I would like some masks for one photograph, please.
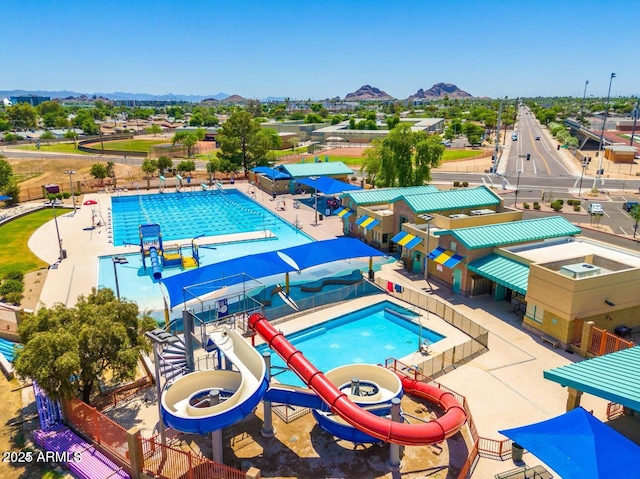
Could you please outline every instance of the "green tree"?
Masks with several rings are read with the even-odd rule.
[[[192,160],[184,160],[186,161],[182,161],[176,166],[177,170],[183,173],[188,173],[189,175],[196,169],[195,162]]]
[[[41,135],[40,139],[45,141],[48,145],[50,141],[55,139],[55,135],[50,131],[47,130]]]
[[[111,178],[112,178],[114,189],[117,185],[117,178],[115,164],[113,161],[108,161],[106,165],[107,176]]]
[[[77,148],[77,141],[78,135],[75,131],[70,129],[66,131],[64,136],[66,140],[67,139],[72,140],[74,143],[74,148]]]
[[[216,157],[210,157],[209,160],[206,165],[206,170],[209,176],[209,183],[212,184],[215,177],[215,173],[220,169],[220,160]]]
[[[90,169],[90,175],[94,178],[99,181],[100,184],[103,184],[104,180],[108,175],[106,166],[100,163],[94,163]]]
[[[12,180],[13,176],[13,170],[11,166],[4,156],[0,155],[0,191],[4,191],[9,184]]]
[[[198,143],[198,139],[195,133],[182,131],[174,134],[172,141],[172,145],[181,144],[186,147],[187,151],[187,157],[191,157],[193,153],[193,148]]]
[[[162,133],[163,130],[162,129],[158,124],[151,124],[146,130],[147,133],[156,136],[161,133]]]
[[[50,308],[40,308],[36,313],[26,316],[18,329],[24,346],[17,353],[14,365],[18,374],[36,381],[52,399],[66,399],[74,397],[79,390],[85,403],[89,403],[95,386],[108,375],[115,381],[131,380],[135,375],[140,354],[150,350],[150,346],[143,333],[155,327],[155,321],[147,315],[140,316],[137,305],[133,302],[117,299],[111,289],[94,289],[87,297],[80,296],[75,307],[69,308],[59,303]]]
[[[248,112],[255,118],[260,117],[263,115],[263,109],[260,100],[256,99],[249,99],[247,102],[245,107]]]
[[[204,118],[201,113],[196,113],[191,116],[191,117],[189,121],[189,125],[192,126],[199,126],[203,125],[204,121]]]
[[[161,176],[162,175],[163,175],[166,170],[173,167],[173,162],[169,157],[165,156],[160,156],[155,163],[156,164],[156,168]]]
[[[364,150],[364,160],[362,166],[362,171],[366,174],[368,183],[372,185],[376,185],[376,178],[381,169],[382,139],[378,138],[373,140],[370,147]]]
[[[220,144],[220,150],[217,155],[222,159],[225,159],[242,167],[245,175],[250,168],[254,166],[256,160],[252,149],[252,145],[255,137],[260,130],[259,124],[254,121],[250,113],[244,110],[237,109],[233,111],[227,120],[220,129],[217,139]]]
[[[445,150],[444,144],[442,145],[438,136],[429,135],[424,132],[415,132],[416,141],[415,146],[414,171],[413,185],[421,185],[431,180],[431,169],[439,166],[443,154]]]
[[[392,129],[400,123],[400,119],[399,115],[394,115],[386,118],[387,129],[391,130]]]
[[[14,177],[9,182],[4,188],[0,188],[0,191],[3,191],[5,195],[10,197],[10,199],[4,201],[7,206],[13,206],[19,203],[20,195],[20,187],[18,183]]]
[[[296,150],[295,149],[299,144],[299,137],[295,136],[288,138],[288,140],[289,144],[292,150]]]
[[[91,119],[86,119],[81,125],[80,127],[86,135],[98,135],[100,132],[99,126],[96,124],[94,118],[89,118]]]
[[[142,163],[141,168],[146,177],[147,183],[147,191],[150,187],[150,181],[151,177],[159,168],[158,166],[159,160],[151,159],[149,158],[145,158]],[[161,172],[162,174],[162,169]]]
[[[38,112],[30,103],[18,103],[17,105],[13,105],[7,108],[7,112],[9,120],[13,126],[13,129],[24,129],[35,128],[37,125]]]

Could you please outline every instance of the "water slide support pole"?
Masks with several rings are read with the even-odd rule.
[[[395,472],[400,470],[400,445],[398,444],[390,443],[390,455],[387,464],[389,471]],[[392,421],[396,422],[400,422],[400,399],[394,397],[391,401],[391,417]]]
[[[289,273],[287,272],[285,276],[285,293],[288,297],[290,288],[289,283],[290,279],[289,277]]]
[[[187,368],[191,371],[195,371],[194,364],[193,331],[193,319],[190,311],[184,308],[183,313],[183,324],[184,338]]]
[[[261,436],[267,438],[273,438],[275,435],[275,430],[272,423],[272,410],[271,401],[263,400],[263,411],[264,413],[263,426],[261,430]],[[262,353],[266,368],[266,375],[268,380],[270,381],[271,375],[271,356],[270,352],[266,351]]]
[[[217,430],[211,433],[212,443],[212,460],[220,464],[223,464],[223,453],[222,432],[222,428]],[[210,406],[214,406],[219,404],[220,398],[220,390],[212,390],[209,392],[210,400]]]

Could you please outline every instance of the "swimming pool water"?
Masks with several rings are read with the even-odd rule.
[[[195,191],[125,196],[112,198],[112,221],[114,236],[114,245],[139,244],[138,225],[160,223],[164,241],[209,236],[269,230],[278,235],[285,229],[292,229],[293,227],[256,202],[234,189],[228,189],[221,191]]]
[[[321,371],[325,372],[337,367],[350,364],[382,364],[388,357],[401,358],[417,351],[421,340],[431,345],[445,337],[428,329],[404,317],[414,317],[414,313],[388,301],[384,301],[347,314],[287,336],[288,340],[303,353],[308,360]],[[272,374],[280,383],[303,386],[302,382],[294,372],[273,369]],[[279,368],[286,367],[283,360],[273,351],[270,359],[273,367]],[[258,348],[261,352],[269,350],[265,344]]]

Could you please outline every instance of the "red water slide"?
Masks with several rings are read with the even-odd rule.
[[[282,357],[289,368],[293,371],[330,407],[331,411],[359,430],[384,441],[404,445],[425,445],[438,443],[457,433],[466,421],[466,414],[463,408],[451,393],[443,391],[433,386],[407,378],[402,378],[403,385],[408,392],[435,403],[445,411],[444,415],[436,420],[421,424],[398,423],[375,415],[362,409],[351,401],[346,394],[339,390],[319,371],[279,332],[272,326],[264,316],[257,313],[250,316],[249,321],[250,328],[256,331],[278,355]]]

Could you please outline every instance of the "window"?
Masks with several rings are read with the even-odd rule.
[[[543,322],[544,309],[533,304],[529,303],[527,305],[526,316],[537,323],[542,324]]]
[[[449,248],[452,252],[456,253],[457,247],[457,243],[451,241],[450,246],[450,248]]]

